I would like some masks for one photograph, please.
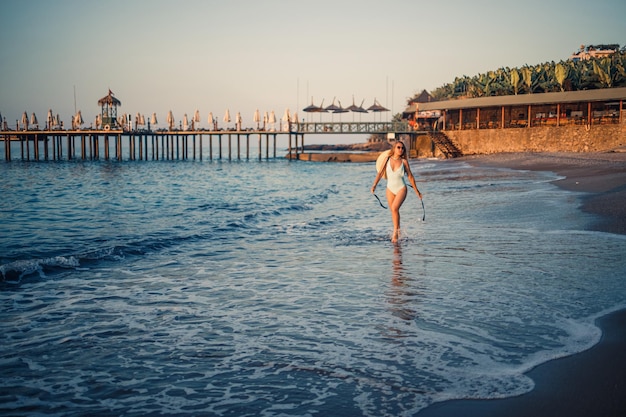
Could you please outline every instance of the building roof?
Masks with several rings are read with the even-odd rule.
[[[110,106],[121,106],[121,101],[114,97],[112,92],[109,88],[108,95],[98,100],[98,105],[102,106],[106,104]]]
[[[414,113],[418,108],[419,111],[442,110],[450,110],[474,108],[526,105],[535,105],[595,101],[626,100],[626,87],[608,88],[591,90],[559,92],[497,96],[439,101],[424,103],[413,103],[405,109],[404,113]]]

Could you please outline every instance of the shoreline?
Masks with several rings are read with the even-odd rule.
[[[596,320],[596,324],[602,331],[601,341],[588,350],[541,364],[526,373],[535,383],[534,390],[519,396],[500,399],[488,399],[476,400],[470,399],[452,400],[434,404],[418,412],[417,417],[553,417],[557,416],[578,417],[614,417],[626,415],[626,356],[626,308],[606,315]]]
[[[597,220],[589,226],[589,230],[620,234],[626,234],[626,152],[584,153],[510,153],[462,157],[457,159],[476,165],[535,171],[549,171],[565,178],[552,181],[558,187],[566,190],[586,193],[581,200],[581,211],[599,216]]]
[[[420,417],[501,417],[552,417],[557,416],[580,417],[611,417],[626,415],[626,328],[626,308],[598,318],[595,323],[603,331],[600,341],[588,350],[541,364],[526,373],[535,382],[535,389],[523,395],[501,399],[472,400],[468,399],[452,400],[434,404],[416,414]],[[626,152],[608,152],[604,153],[523,153],[468,156],[460,159],[474,165],[536,171],[551,171],[564,178],[552,182],[564,190],[584,192],[580,210],[597,215],[597,220],[589,225],[589,230],[626,235]]]

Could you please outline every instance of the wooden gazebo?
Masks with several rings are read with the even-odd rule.
[[[114,97],[114,95],[109,88],[108,95],[98,100],[98,104],[101,106],[101,124],[105,131],[118,126],[117,119],[117,107],[121,105],[121,101]]]

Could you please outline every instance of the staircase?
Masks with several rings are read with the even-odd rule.
[[[434,131],[429,133],[429,137],[435,145],[444,155],[446,159],[459,157],[463,155],[461,150],[441,131]]]

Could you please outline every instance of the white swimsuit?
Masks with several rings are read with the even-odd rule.
[[[403,160],[398,170],[394,171],[391,166],[391,159],[389,159],[386,169],[387,177],[387,187],[394,195],[398,193],[403,187],[407,187],[404,178],[405,171]]]

